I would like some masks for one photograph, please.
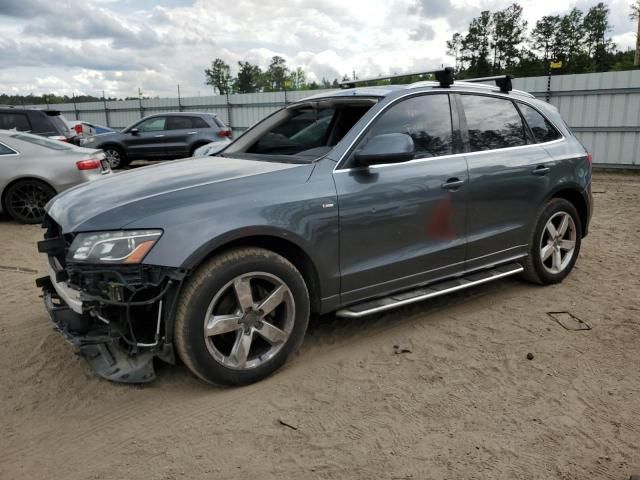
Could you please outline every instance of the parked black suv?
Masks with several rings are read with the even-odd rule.
[[[174,351],[198,377],[217,384],[244,384],[262,379],[280,367],[302,342],[310,315],[331,312],[343,317],[361,317],[516,274],[541,285],[561,282],[574,267],[591,215],[591,157],[562,120],[556,108],[523,92],[511,90],[508,78],[499,78],[500,87],[453,81],[452,71],[444,70],[438,82],[422,82],[408,86],[363,87],[319,94],[283,108],[248,130],[213,160],[207,157],[138,169],[60,194],[47,207],[45,240],[38,247],[50,257],[50,275],[39,280],[50,317],[100,375],[115,381],[141,382],[153,379],[152,357],[174,362]]]
[[[119,132],[102,134],[82,146],[89,148],[102,148],[113,169],[125,167],[134,159],[174,159],[192,156],[196,149],[209,143],[227,139],[231,136],[231,130],[214,114],[207,113],[181,112],[172,112],[147,116]]]
[[[8,108],[0,108],[0,130],[10,130],[14,129],[39,135],[76,144],[79,144],[79,139],[76,133],[71,130],[67,121],[60,111],[39,109],[19,108],[10,107]]]

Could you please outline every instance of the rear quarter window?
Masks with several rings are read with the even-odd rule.
[[[540,113],[535,109],[526,104],[518,103],[521,112],[526,122],[534,135],[536,142],[541,143],[552,141],[561,138],[560,134],[552,124]]]
[[[0,156],[3,155],[8,155],[15,154],[16,152],[10,148],[5,145],[1,143],[0,144]]]

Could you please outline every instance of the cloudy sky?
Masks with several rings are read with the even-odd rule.
[[[285,57],[290,65],[303,67],[310,80],[340,77],[355,70],[360,77],[382,73],[409,71],[452,61],[445,56],[445,43],[455,31],[464,31],[470,19],[484,9],[495,10],[506,7],[512,0],[263,0],[255,1],[173,0],[0,0],[0,93],[20,93],[97,94],[104,89],[108,95],[120,97],[136,95],[139,86],[145,95],[175,96],[178,83],[184,96],[211,94],[210,87],[205,86],[203,70],[215,57],[221,57],[235,68],[237,60],[247,60],[265,67],[273,54]],[[604,0],[611,9],[612,36],[618,46],[625,49],[635,45],[635,28],[628,16],[631,0]],[[598,0],[523,0],[524,14],[530,25],[543,15],[561,13],[576,5],[585,11]]]

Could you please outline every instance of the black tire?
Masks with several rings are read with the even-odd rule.
[[[525,260],[523,277],[530,282],[543,285],[559,283],[570,273],[574,266],[580,251],[583,230],[580,218],[576,209],[572,203],[562,198],[553,198],[542,209],[529,242],[529,254]],[[561,220],[564,214],[568,214],[574,222],[572,226],[569,221],[568,233],[573,227],[574,247],[569,259],[565,258],[558,264],[563,265],[566,260],[566,265],[558,271],[550,271],[550,263],[555,265],[553,258],[542,261],[542,248],[553,240],[547,230],[547,224],[551,218]],[[565,256],[570,253],[565,251]]]
[[[310,310],[309,294],[303,276],[289,261],[271,251],[259,248],[237,248],[220,254],[205,262],[192,276],[187,279],[177,305],[174,341],[178,356],[194,374],[209,383],[219,385],[238,385],[249,384],[263,379],[279,369],[300,346],[308,325]],[[245,274],[249,279],[255,272],[263,272],[276,278],[288,289],[287,297],[290,304],[279,304],[288,319],[289,333],[285,340],[278,344],[279,349],[272,354],[256,352],[256,359],[250,360],[256,340],[265,343],[260,334],[260,324],[249,334],[250,327],[227,332],[216,337],[205,336],[205,318],[214,318],[208,314],[211,308],[216,308],[216,298],[234,299],[239,303],[222,314],[228,314],[233,310],[235,315],[244,315],[242,321],[248,321],[246,315],[238,312],[237,308],[242,309],[234,282]],[[225,340],[224,335],[228,344],[237,345],[245,335],[250,335],[247,362],[263,362],[251,367],[230,367],[231,363],[223,364],[226,359],[216,359],[214,352],[220,354],[213,345],[214,339]],[[254,289],[261,287],[251,280],[250,285],[253,301],[258,297]],[[231,293],[225,293],[229,287],[233,289]],[[265,316],[265,324],[272,321]],[[272,345],[267,348],[277,348]],[[212,310],[211,315],[217,314]]]
[[[44,206],[56,195],[56,191],[50,186],[44,182],[33,179],[24,179],[16,182],[9,186],[4,195],[3,204],[8,215],[17,221],[28,224],[36,224],[41,223],[45,214]]]
[[[120,169],[124,168],[129,165],[130,161],[122,149],[118,147],[111,145],[103,147],[105,155],[110,164],[112,169]]]

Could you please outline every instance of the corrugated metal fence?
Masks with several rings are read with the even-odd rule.
[[[565,120],[593,155],[595,163],[608,166],[640,167],[640,70],[631,71],[583,74],[546,77],[534,77],[514,79],[514,88],[530,92],[539,98],[549,101],[559,109]],[[238,134],[253,124],[284,105],[324,90],[301,91],[176,98],[61,104],[47,106],[63,111],[66,117],[119,128],[126,126],[147,115],[171,111],[187,111],[214,112]]]

